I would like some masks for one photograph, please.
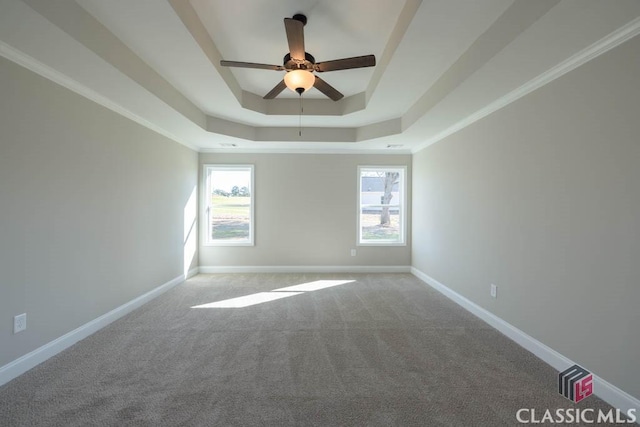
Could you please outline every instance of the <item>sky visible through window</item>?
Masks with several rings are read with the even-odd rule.
[[[212,185],[214,190],[217,189],[223,190],[230,193],[232,189],[235,185],[240,188],[245,187],[250,188],[250,173],[247,171],[224,171],[218,170],[211,172]]]

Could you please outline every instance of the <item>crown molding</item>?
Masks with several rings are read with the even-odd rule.
[[[0,42],[0,55],[13,62],[57,84],[102,106],[135,122],[161,135],[194,151],[198,151],[197,147],[186,143],[175,135],[134,113],[95,91],[60,72],[50,67],[30,56],[20,51],[1,41]]]
[[[198,153],[207,154],[315,154],[333,154],[366,155],[411,155],[411,149],[392,148],[382,149],[342,148],[320,148],[298,149],[276,148],[258,148],[228,147],[222,147],[220,148],[208,148],[200,149]]]
[[[542,87],[573,70],[640,34],[640,18],[636,18],[608,35],[541,74],[533,79],[482,108],[413,148],[411,153],[416,153],[466,127],[496,111],[512,103],[537,89]]]
[[[636,18],[585,49],[553,67],[523,85],[481,108],[426,140],[422,140],[410,149],[384,149],[382,139],[401,134],[411,127],[401,125],[407,118],[407,112],[401,117],[349,128],[322,127],[314,128],[303,128],[302,138],[298,133],[298,127],[258,127],[206,115],[201,111],[204,123],[195,123],[188,117],[184,117],[202,130],[202,144],[195,139],[184,139],[165,129],[162,123],[155,123],[143,117],[143,112],[136,113],[33,57],[5,43],[0,41],[0,55],[78,94],[192,150],[200,152],[239,152],[239,148],[214,148],[216,135],[233,137],[248,143],[242,148],[248,152],[339,153],[366,153],[397,154],[416,153],[517,100],[630,39],[640,34],[640,18]],[[309,149],[287,149],[282,146],[272,149],[251,148],[261,142],[305,142],[314,147]],[[367,102],[367,94],[360,93],[341,102],[354,104],[345,111]],[[371,144],[372,149],[366,149],[357,142],[380,139],[380,145]],[[420,0],[407,0],[404,7],[411,11],[419,6]],[[278,108],[275,104],[270,107],[270,114],[278,114]],[[257,95],[245,92],[244,96],[257,99]],[[164,96],[166,106],[179,112],[175,106],[167,104]],[[396,30],[407,29],[397,23]],[[47,7],[46,11],[50,12],[56,8]],[[116,64],[111,64],[126,75]],[[182,2],[171,0],[172,5]],[[240,88],[240,98],[244,94]]]
[[[301,139],[298,133],[299,129],[291,127],[257,127],[243,124],[206,115],[207,125],[206,132],[239,138],[246,141],[272,141],[346,143],[352,143],[400,133],[399,119],[353,128],[302,128],[306,135]],[[194,151],[203,152],[201,148],[188,143],[182,139],[150,121],[136,114],[97,92],[49,66],[1,41],[0,42],[0,55],[17,64],[57,84],[131,120]],[[348,149],[330,150],[299,150],[303,152],[371,152],[371,150],[359,148],[354,150]],[[290,150],[275,149],[266,152],[294,152]],[[362,101],[363,96],[355,96],[356,102]]]

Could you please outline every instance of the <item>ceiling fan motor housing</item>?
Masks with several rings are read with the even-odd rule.
[[[293,19],[302,22],[303,26],[306,25],[307,21],[307,17],[303,14],[296,14],[291,18]]]
[[[297,61],[291,58],[290,52],[286,54],[283,59],[283,67],[287,70],[303,69],[304,70],[314,70],[315,58],[309,53],[305,52],[305,61]]]

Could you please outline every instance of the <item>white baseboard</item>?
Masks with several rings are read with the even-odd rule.
[[[198,274],[199,274],[200,270],[199,267],[194,267],[194,268],[188,271],[186,275],[185,280],[190,278]]]
[[[136,298],[85,324],[1,367],[0,368],[0,386],[8,382],[57,354],[83,339],[103,328],[109,324],[136,309],[184,281],[184,275],[179,276]]]
[[[216,273],[411,273],[411,266],[200,266],[198,272],[207,274]]]
[[[411,273],[418,278],[456,303],[481,319],[559,371],[563,370],[576,363],[571,360],[483,308],[412,266]],[[630,409],[636,409],[636,412],[640,411],[640,400],[630,395],[612,384],[593,374],[594,388],[594,393],[609,404],[625,413]]]

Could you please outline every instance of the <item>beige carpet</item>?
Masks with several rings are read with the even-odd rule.
[[[546,409],[573,408],[577,406],[558,394],[556,371],[410,274],[268,274],[200,275],[195,277],[0,388],[0,425],[5,426],[84,426],[88,425],[183,426],[311,426],[369,425],[374,426],[484,426],[517,425],[516,411],[521,408],[535,408],[541,415]],[[276,298],[270,291],[311,282],[303,288],[284,289],[277,292],[299,292],[280,299],[240,308],[191,308],[263,292],[266,298]],[[593,395],[578,404],[580,408],[611,409]],[[350,280],[340,285],[326,280]]]

